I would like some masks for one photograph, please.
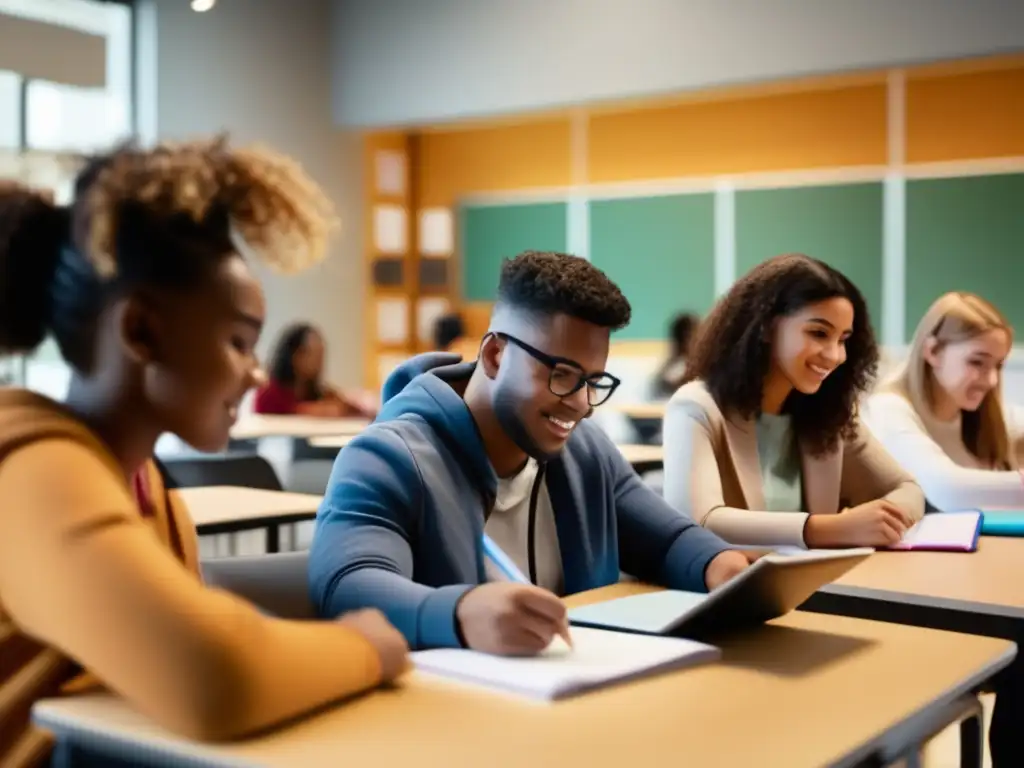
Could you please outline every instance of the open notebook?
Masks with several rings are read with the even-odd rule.
[[[418,671],[537,699],[554,700],[569,697],[591,690],[671,669],[676,669],[717,660],[721,653],[716,647],[684,639],[627,634],[586,628],[575,628],[571,631],[574,646],[571,650],[561,641],[556,641],[549,650],[535,657],[501,657],[464,649],[438,649],[416,652],[410,655]]]
[[[890,550],[922,550],[960,552],[972,552],[976,551],[982,526],[982,513],[975,511],[928,513],[906,532],[900,542],[889,547]]]

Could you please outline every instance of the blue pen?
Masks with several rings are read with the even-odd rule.
[[[508,580],[521,583],[528,584],[532,582],[521,572],[509,556],[485,533],[482,537],[482,546],[485,556],[492,561]]]
[[[509,581],[527,584],[531,583],[506,553],[485,533],[482,537],[482,546],[485,556],[489,558]],[[571,649],[573,644],[567,623],[558,633]]]

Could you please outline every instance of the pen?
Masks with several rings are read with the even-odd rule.
[[[485,533],[482,537],[482,546],[485,556],[489,558],[508,580],[525,584],[532,584],[506,553]],[[571,649],[573,645],[569,629],[567,619],[558,633]]]

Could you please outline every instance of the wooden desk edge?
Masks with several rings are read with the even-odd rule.
[[[42,728],[79,739],[101,751],[108,747],[112,751],[129,749],[133,752],[147,754],[164,761],[178,759],[187,761],[206,760],[220,768],[248,768],[253,764],[225,754],[208,752],[207,745],[150,734],[137,738],[130,729],[114,726],[113,732],[106,732],[61,714],[59,698],[39,702],[32,708],[32,721]],[[935,715],[965,696],[972,695],[986,682],[1012,663],[1018,652],[1017,644],[1007,640],[1006,647],[1000,655],[902,720],[893,722],[890,726],[846,754],[835,764],[836,768],[859,765],[873,754],[884,754],[894,758],[900,750],[918,745],[921,739],[928,736],[932,726],[944,727],[952,724],[935,722]]]
[[[1020,607],[953,598],[949,598],[868,587],[838,584],[830,584],[822,587],[819,591],[827,594],[860,599],[919,606],[960,613],[979,614],[1024,622],[1024,607]]]

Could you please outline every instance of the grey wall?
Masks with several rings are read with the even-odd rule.
[[[383,125],[438,121],[456,117],[495,114],[628,96],[666,93],[719,85],[1024,49],[1024,3],[1019,0],[334,0],[334,118],[341,125]]]
[[[269,322],[261,345],[266,353],[282,326],[299,318],[319,324],[327,337],[329,377],[338,384],[360,383],[362,371],[362,297],[363,293],[361,143],[357,136],[342,133],[333,125],[330,109],[330,0],[221,0],[210,13],[192,13],[186,0],[143,0],[138,11],[138,91],[140,131],[145,140],[185,138],[228,130],[238,142],[262,141],[298,159],[334,200],[344,227],[326,263],[300,276],[280,277],[261,271],[269,302]]]

